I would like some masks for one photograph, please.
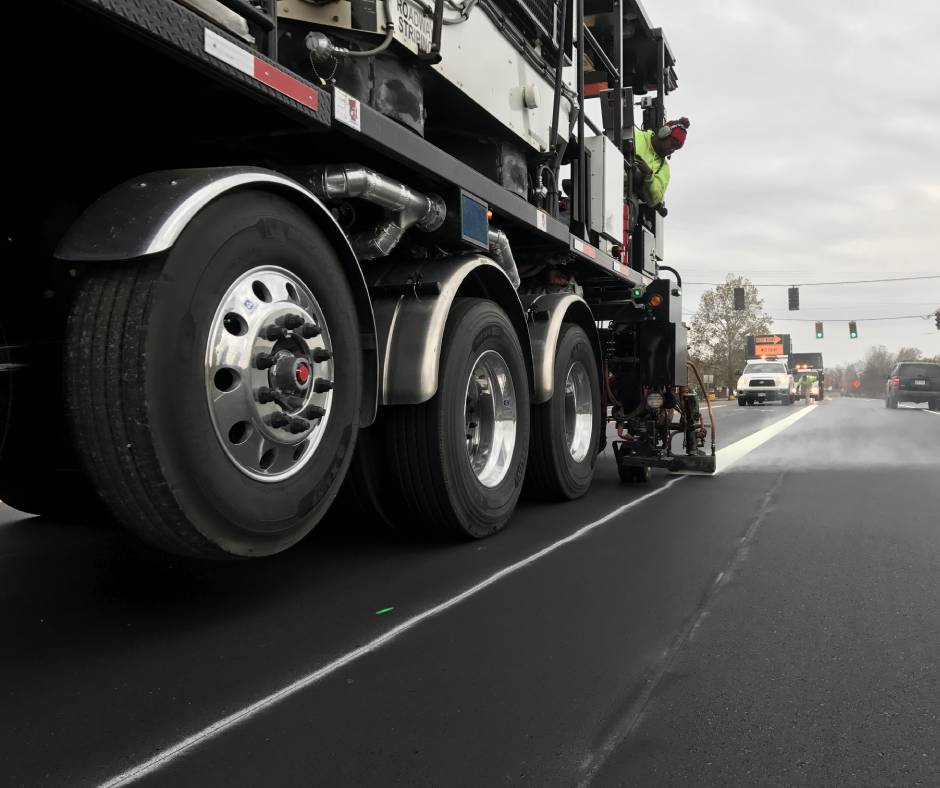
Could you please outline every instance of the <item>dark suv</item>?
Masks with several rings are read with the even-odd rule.
[[[899,402],[927,403],[930,410],[940,410],[940,364],[927,362],[901,362],[896,365],[888,381],[886,389],[886,408],[897,408]]]

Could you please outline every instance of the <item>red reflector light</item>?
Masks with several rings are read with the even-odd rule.
[[[890,382],[894,385],[900,385],[900,380],[899,376],[895,376],[890,379]]]

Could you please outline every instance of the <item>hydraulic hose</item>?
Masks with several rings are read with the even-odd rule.
[[[715,455],[716,433],[716,424],[710,402],[705,385],[699,372],[693,362],[687,360],[687,365],[693,372],[700,386],[707,405],[711,426],[711,454]]]
[[[379,45],[369,50],[352,50],[334,45],[327,35],[319,32],[308,33],[305,40],[305,44],[310,54],[311,60],[323,63],[331,59],[338,59],[344,57],[370,57],[382,53],[389,47],[394,35],[394,26],[391,20],[391,13],[390,0],[383,0],[386,21],[385,26],[385,37]]]

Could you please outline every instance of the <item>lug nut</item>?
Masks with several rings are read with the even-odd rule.
[[[326,349],[320,348],[315,348],[312,352],[312,358],[315,363],[322,363],[332,358],[333,356],[332,352]]]
[[[317,336],[321,333],[321,329],[317,325],[308,323],[302,326],[300,331],[301,335],[305,338],[312,338]]]
[[[258,402],[262,404],[266,404],[275,401],[277,396],[277,392],[270,388],[266,387],[262,387],[257,390],[256,394]]]
[[[266,353],[260,353],[256,356],[255,363],[256,368],[262,370],[267,369],[274,365],[276,361],[273,355]]]
[[[282,326],[272,325],[264,328],[261,332],[262,337],[270,341],[275,341],[288,335],[288,330]]]
[[[289,314],[279,319],[281,320],[277,321],[287,329],[292,330],[304,325],[304,318],[299,315],[293,314]]]
[[[294,418],[290,420],[289,430],[293,434],[297,434],[309,430],[311,425],[306,419],[300,418]]]
[[[304,411],[302,415],[307,419],[318,419],[323,417],[326,412],[323,407],[316,405],[309,405]]]
[[[282,412],[275,412],[270,415],[268,422],[272,428],[282,428],[288,426],[292,420]]]
[[[314,391],[317,393],[324,393],[328,391],[332,390],[334,385],[332,381],[325,379],[321,378],[317,378],[314,383]]]

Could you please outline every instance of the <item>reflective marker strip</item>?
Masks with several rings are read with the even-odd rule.
[[[282,94],[313,110],[318,109],[318,95],[316,90],[207,28],[205,30],[204,48],[207,53]]]
[[[596,258],[597,250],[589,244],[584,243],[581,239],[574,237],[573,239],[573,243],[575,250],[592,259]]]

